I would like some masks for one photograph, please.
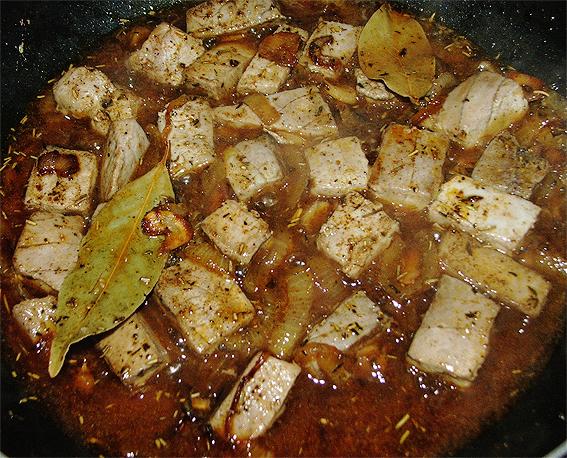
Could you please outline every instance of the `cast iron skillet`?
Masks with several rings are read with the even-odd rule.
[[[78,61],[82,52],[96,46],[100,37],[118,27],[120,18],[132,18],[149,13],[151,4],[155,10],[180,2],[180,0],[117,0],[89,2],[28,2],[0,1],[1,14],[2,56],[1,60],[2,108],[1,128],[2,152],[6,149],[9,131],[25,113],[26,106],[51,78],[58,76],[61,70]],[[395,3],[425,16],[435,12],[437,18],[478,44],[492,55],[501,54],[501,60],[524,72],[540,77],[554,88],[565,94],[566,70],[565,57],[566,1],[520,2],[428,0],[403,0]],[[565,409],[566,399],[565,337],[557,345],[546,368],[504,417],[486,428],[481,436],[456,453],[460,456],[542,456],[556,449],[555,456],[566,453]],[[87,450],[64,435],[52,418],[32,403],[18,404],[22,394],[9,375],[9,371],[3,363],[1,394],[1,452],[9,456],[72,456],[89,454]],[[562,444],[561,453],[556,450]]]

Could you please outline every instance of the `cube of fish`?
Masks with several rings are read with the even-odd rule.
[[[329,107],[321,95],[317,87],[313,86],[308,86],[277,93],[267,96],[270,103],[280,115],[279,119],[268,125],[264,125],[264,129],[274,137],[278,143],[289,144],[303,144],[308,141],[313,141],[336,137],[338,133],[338,128]]]
[[[350,61],[357,47],[358,38],[362,29],[361,27],[333,21],[321,21],[317,26],[309,38],[299,62],[302,65],[312,72],[319,73],[328,79],[337,79],[342,73],[345,67]]]
[[[408,360],[419,368],[426,372],[445,375],[456,384],[464,387],[469,386],[475,378],[488,353],[489,336],[495,318],[499,311],[499,306],[483,295],[474,291],[472,287],[463,281],[443,275],[438,284],[438,290],[415,335],[408,351]]]
[[[55,100],[57,104],[57,109],[64,114],[70,115],[78,119],[93,118],[111,100],[115,89],[114,85],[108,77],[101,71],[95,68],[82,66],[69,69],[53,86],[53,92]]]
[[[525,199],[529,199],[534,188],[546,175],[550,168],[549,163],[542,157],[528,150],[522,149],[513,135],[504,132],[491,141],[476,164],[471,177],[480,182],[491,186],[501,191],[516,195]]]
[[[97,69],[83,66],[69,69],[54,85],[53,92],[58,111],[80,119],[91,119],[91,125],[100,135],[106,135],[111,121],[121,119],[135,118],[141,103],[141,99],[130,91],[114,84],[104,73]]]
[[[87,151],[72,150],[53,146],[48,146],[38,160],[33,169],[29,179],[24,201],[27,208],[34,210],[41,210],[88,215],[92,209],[94,193],[98,171],[97,156]]]
[[[15,320],[23,331],[27,334],[33,344],[37,343],[54,328],[53,323],[53,319],[58,299],[54,296],[47,296],[42,298],[36,298],[22,301],[15,305],[12,310],[12,315]]]
[[[67,275],[75,266],[78,256],[79,247],[83,234],[84,220],[79,216],[65,216],[58,213],[42,212],[35,212],[27,220],[16,247],[13,259],[13,263],[16,271],[37,281],[45,289],[49,292],[53,290],[58,291]]]
[[[274,141],[268,135],[264,135],[255,139],[243,141],[227,149],[224,154],[224,158],[227,178],[230,184],[240,201],[247,201],[265,186],[278,181],[283,178],[282,170],[278,160],[275,154],[275,148]]]
[[[234,0],[227,2],[223,0],[210,0],[188,9],[186,17],[187,25],[187,32],[197,37],[204,38],[209,38],[219,35],[231,33],[248,29],[283,17],[279,10],[272,0]]]
[[[381,81],[369,79],[360,68],[355,69],[356,85],[356,90],[359,95],[375,100],[388,100],[393,98],[395,95],[388,91],[385,85]]]
[[[369,186],[375,196],[381,200],[396,204],[411,210],[421,210],[427,206],[437,192],[443,180],[443,174],[442,170],[448,146],[448,139],[443,135],[426,130],[395,124],[391,124],[384,134],[378,157],[373,166]]]
[[[457,175],[441,186],[441,190],[429,208],[429,219],[443,226],[452,226],[462,231],[467,232],[484,242],[491,243],[505,251],[512,251],[517,247],[527,232],[534,224],[541,208],[532,203],[519,197],[507,194],[490,187],[482,185],[478,182],[468,177]]]
[[[258,129],[262,127],[262,121],[248,105],[243,103],[236,105],[222,106],[213,108],[213,113],[215,125],[219,125],[226,126],[238,129]]]
[[[202,222],[201,227],[206,234],[223,253],[240,264],[248,264],[253,256],[259,248],[271,235],[268,224],[259,217],[256,212],[248,211],[245,204],[232,200],[226,200],[222,206],[212,213]]]
[[[170,102],[164,111],[158,114],[158,127],[169,143],[170,151],[169,170],[173,178],[179,178],[205,167],[214,159],[213,118],[212,111],[207,100],[203,98],[189,98],[183,96]]]
[[[266,432],[276,420],[282,411],[286,399],[295,381],[301,370],[297,364],[283,361],[266,353],[258,353],[251,361],[229,394],[222,402],[211,418],[210,423],[214,431],[222,437],[243,440],[256,438]]]
[[[247,325],[253,318],[255,311],[253,306],[232,277],[218,270],[214,270],[189,259],[185,259],[178,264],[164,270],[157,284],[156,291],[163,304],[172,312],[183,334],[193,349],[199,353],[208,353],[214,350],[221,341],[240,328]]]
[[[528,103],[523,94],[521,86],[517,82],[489,71],[484,71],[475,74],[467,79],[449,93],[436,119],[436,126],[465,148],[476,146],[487,142],[511,124],[523,118],[528,109]]]
[[[461,278],[470,283],[488,295],[516,308],[527,315],[534,316],[539,315],[552,285],[540,275],[502,253],[493,249],[482,246],[476,241],[467,235],[451,232],[444,234],[439,249],[439,253],[441,264],[450,275]]]
[[[372,202],[358,193],[354,192],[345,197],[344,203],[337,208],[321,228],[317,240],[317,247],[332,259],[339,263],[344,273],[355,280],[363,270],[368,267],[372,260],[390,245],[394,235],[399,231],[399,223],[387,215],[382,209],[382,204]]]
[[[253,93],[272,94],[278,92],[289,76],[293,66],[285,66],[263,57],[257,53],[252,60],[244,72],[237,86],[237,92],[240,94]],[[302,43],[306,42],[309,34],[304,30],[297,27],[286,25],[281,25],[273,34],[284,33],[289,33],[296,34]],[[301,52],[301,46],[297,53]]]
[[[106,361],[112,370],[120,379],[126,385],[138,388],[142,386],[155,374],[169,363],[169,357],[165,349],[146,321],[138,312],[131,317],[98,343],[97,346],[102,353]]]
[[[323,142],[307,150],[305,154],[310,170],[311,192],[317,195],[331,197],[343,196],[353,191],[360,191],[365,189],[368,183],[368,161],[362,149],[360,140],[353,136]]]
[[[109,201],[119,189],[129,182],[146,150],[149,146],[149,142],[144,131],[135,119],[128,119],[114,122],[111,126],[104,149],[101,171],[100,184],[100,194],[103,201]]]
[[[386,316],[382,313],[378,305],[372,302],[363,291],[358,291],[340,303],[333,313],[312,328],[307,337],[306,343],[320,343],[330,345],[335,347],[341,351],[346,351],[357,342],[364,337],[370,334],[378,327],[386,326],[388,321]]]
[[[180,86],[185,81],[185,70],[200,56],[205,52],[202,41],[167,23],[163,22],[155,27],[140,49],[131,54],[128,60],[129,66],[136,71],[162,84],[174,86]]]
[[[188,67],[186,71],[186,84],[187,88],[199,91],[214,99],[219,100],[230,95],[235,88],[245,69],[255,54],[255,50],[251,47],[242,43],[234,42],[222,43],[207,51]]]

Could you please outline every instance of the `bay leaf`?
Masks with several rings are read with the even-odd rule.
[[[174,196],[172,186],[166,166],[163,160],[146,174],[124,186],[101,210],[93,219],[90,228],[81,243],[76,267],[65,279],[59,293],[55,319],[55,335],[50,352],[49,373],[52,378],[59,373],[70,345],[90,336],[112,329],[129,317],[143,302],[156,283],[165,265],[167,254],[159,252],[164,236],[150,237],[142,232],[141,221],[147,212],[164,200]]]
[[[416,99],[424,96],[431,87],[435,73],[435,60],[431,46],[424,31],[419,22],[407,15],[392,10],[389,5],[385,4],[373,14],[362,30],[358,45],[358,55],[361,69],[368,78],[381,80],[393,91],[400,95]]]

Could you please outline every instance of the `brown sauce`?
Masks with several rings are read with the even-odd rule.
[[[209,356],[199,356],[187,347],[173,321],[152,296],[140,309],[169,353],[172,363],[139,391],[129,390],[111,371],[94,346],[101,336],[92,337],[72,347],[61,373],[53,380],[47,375],[48,341],[33,347],[10,317],[10,309],[23,298],[43,296],[14,273],[10,260],[28,213],[22,201],[35,156],[47,145],[86,150],[100,156],[104,138],[92,131],[86,122],[65,117],[57,111],[50,86],[30,107],[27,120],[19,129],[10,149],[13,162],[2,171],[2,287],[3,357],[29,392],[42,400],[70,434],[102,453],[167,456],[272,454],[276,456],[369,455],[430,455],[447,453],[474,436],[486,421],[498,416],[542,366],[564,324],[565,279],[546,270],[544,255],[562,257],[565,252],[565,192],[560,180],[546,179],[534,193],[535,201],[544,211],[517,258],[555,283],[540,317],[533,319],[503,305],[492,330],[488,355],[474,383],[468,389],[458,389],[439,377],[423,373],[405,361],[408,348],[434,293],[434,284],[424,285],[406,295],[395,282],[384,283],[387,267],[382,259],[375,261],[361,281],[351,281],[338,274],[344,294],[362,288],[394,321],[391,331],[364,339],[357,347],[374,345],[378,349],[369,361],[352,360],[347,368],[357,374],[347,380],[317,382],[303,370],[289,395],[284,413],[264,435],[249,443],[234,444],[214,435],[206,425],[208,416],[192,408],[191,393],[212,399],[211,412],[220,403],[255,352],[264,349],[272,324],[286,311],[283,296],[285,274],[294,263],[307,262],[317,254],[313,237],[287,224],[295,210],[284,205],[304,175],[293,160],[293,147],[280,147],[287,173],[283,183],[265,191],[251,203],[275,231],[289,231],[293,241],[293,256],[274,272],[267,286],[249,296],[264,303],[267,319],[256,317],[250,326],[257,326],[263,334],[258,342],[249,333],[230,338]],[[137,121],[146,129],[151,144],[136,174],[140,176],[156,164],[164,152],[156,127],[157,113],[184,91],[160,86],[125,69],[124,60],[142,41],[134,39],[134,32],[145,35],[161,17],[112,34],[97,51],[86,56],[83,64],[98,67],[114,82],[132,88],[145,102]],[[384,126],[392,122],[405,123],[420,109],[399,96],[390,101],[348,107],[326,96],[339,127],[340,136],[358,135],[371,162],[375,159]],[[188,206],[191,220],[197,223],[233,194],[224,177],[213,166],[185,183],[175,183],[177,199]],[[453,72],[459,81],[472,74],[484,56],[474,46],[436,23],[422,21],[442,70]],[[414,247],[433,275],[441,274],[435,263],[427,265],[428,251],[435,229],[422,212],[415,214],[386,205],[386,212],[401,223],[401,236],[406,245],[396,254],[402,256],[407,247]],[[445,176],[458,171],[469,175],[481,151],[464,150],[452,144],[445,165]],[[226,147],[259,134],[250,130],[244,133],[225,127],[215,130],[215,148],[219,157]],[[327,9],[323,17],[363,25],[373,10],[366,5],[357,12]],[[311,311],[312,323],[329,313],[333,305],[320,287]],[[315,76],[295,70],[283,90],[321,81]],[[565,173],[564,157],[557,159],[554,151],[540,151],[552,165],[554,178]],[[516,128],[521,129],[532,117],[549,115],[539,99],[530,104],[530,114]],[[239,37],[255,46],[273,28],[267,27]],[[162,14],[169,22],[184,29],[184,8]],[[311,16],[297,15],[296,23],[311,32],[321,11]],[[262,206],[262,197],[278,196],[275,206]],[[565,119],[553,118],[557,132],[565,130]],[[313,199],[304,192],[299,205],[305,208]],[[465,57],[458,47],[468,45],[474,54]],[[217,104],[240,102],[236,95]],[[95,383],[84,382],[85,367]],[[242,286],[245,272],[237,271],[237,278]],[[345,72],[345,81],[353,81],[352,72]],[[176,255],[183,258],[183,248]]]

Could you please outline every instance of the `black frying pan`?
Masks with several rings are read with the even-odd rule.
[[[171,5],[181,0],[118,0],[89,2],[45,1],[28,2],[0,1],[2,52],[1,60],[2,108],[1,128],[2,150],[6,147],[10,130],[25,113],[27,103],[44,87],[48,80],[59,75],[60,71],[79,59],[83,51],[96,46],[100,37],[118,27],[120,18],[132,18],[148,13],[150,4],[156,9]],[[564,94],[566,78],[565,50],[566,30],[566,1],[502,1],[407,0],[396,3],[427,16],[436,11],[436,17],[480,45],[492,55],[501,54],[501,60],[522,71],[539,77]],[[457,453],[462,456],[542,456],[557,448],[566,440],[565,408],[566,398],[565,338],[557,346],[544,371],[518,400],[517,404],[502,419],[487,427],[482,435]],[[2,364],[1,407],[2,414],[0,450],[8,456],[72,456],[88,454],[88,450],[70,440],[57,427],[51,418],[31,403],[19,404],[21,393],[10,377],[7,368]]]

